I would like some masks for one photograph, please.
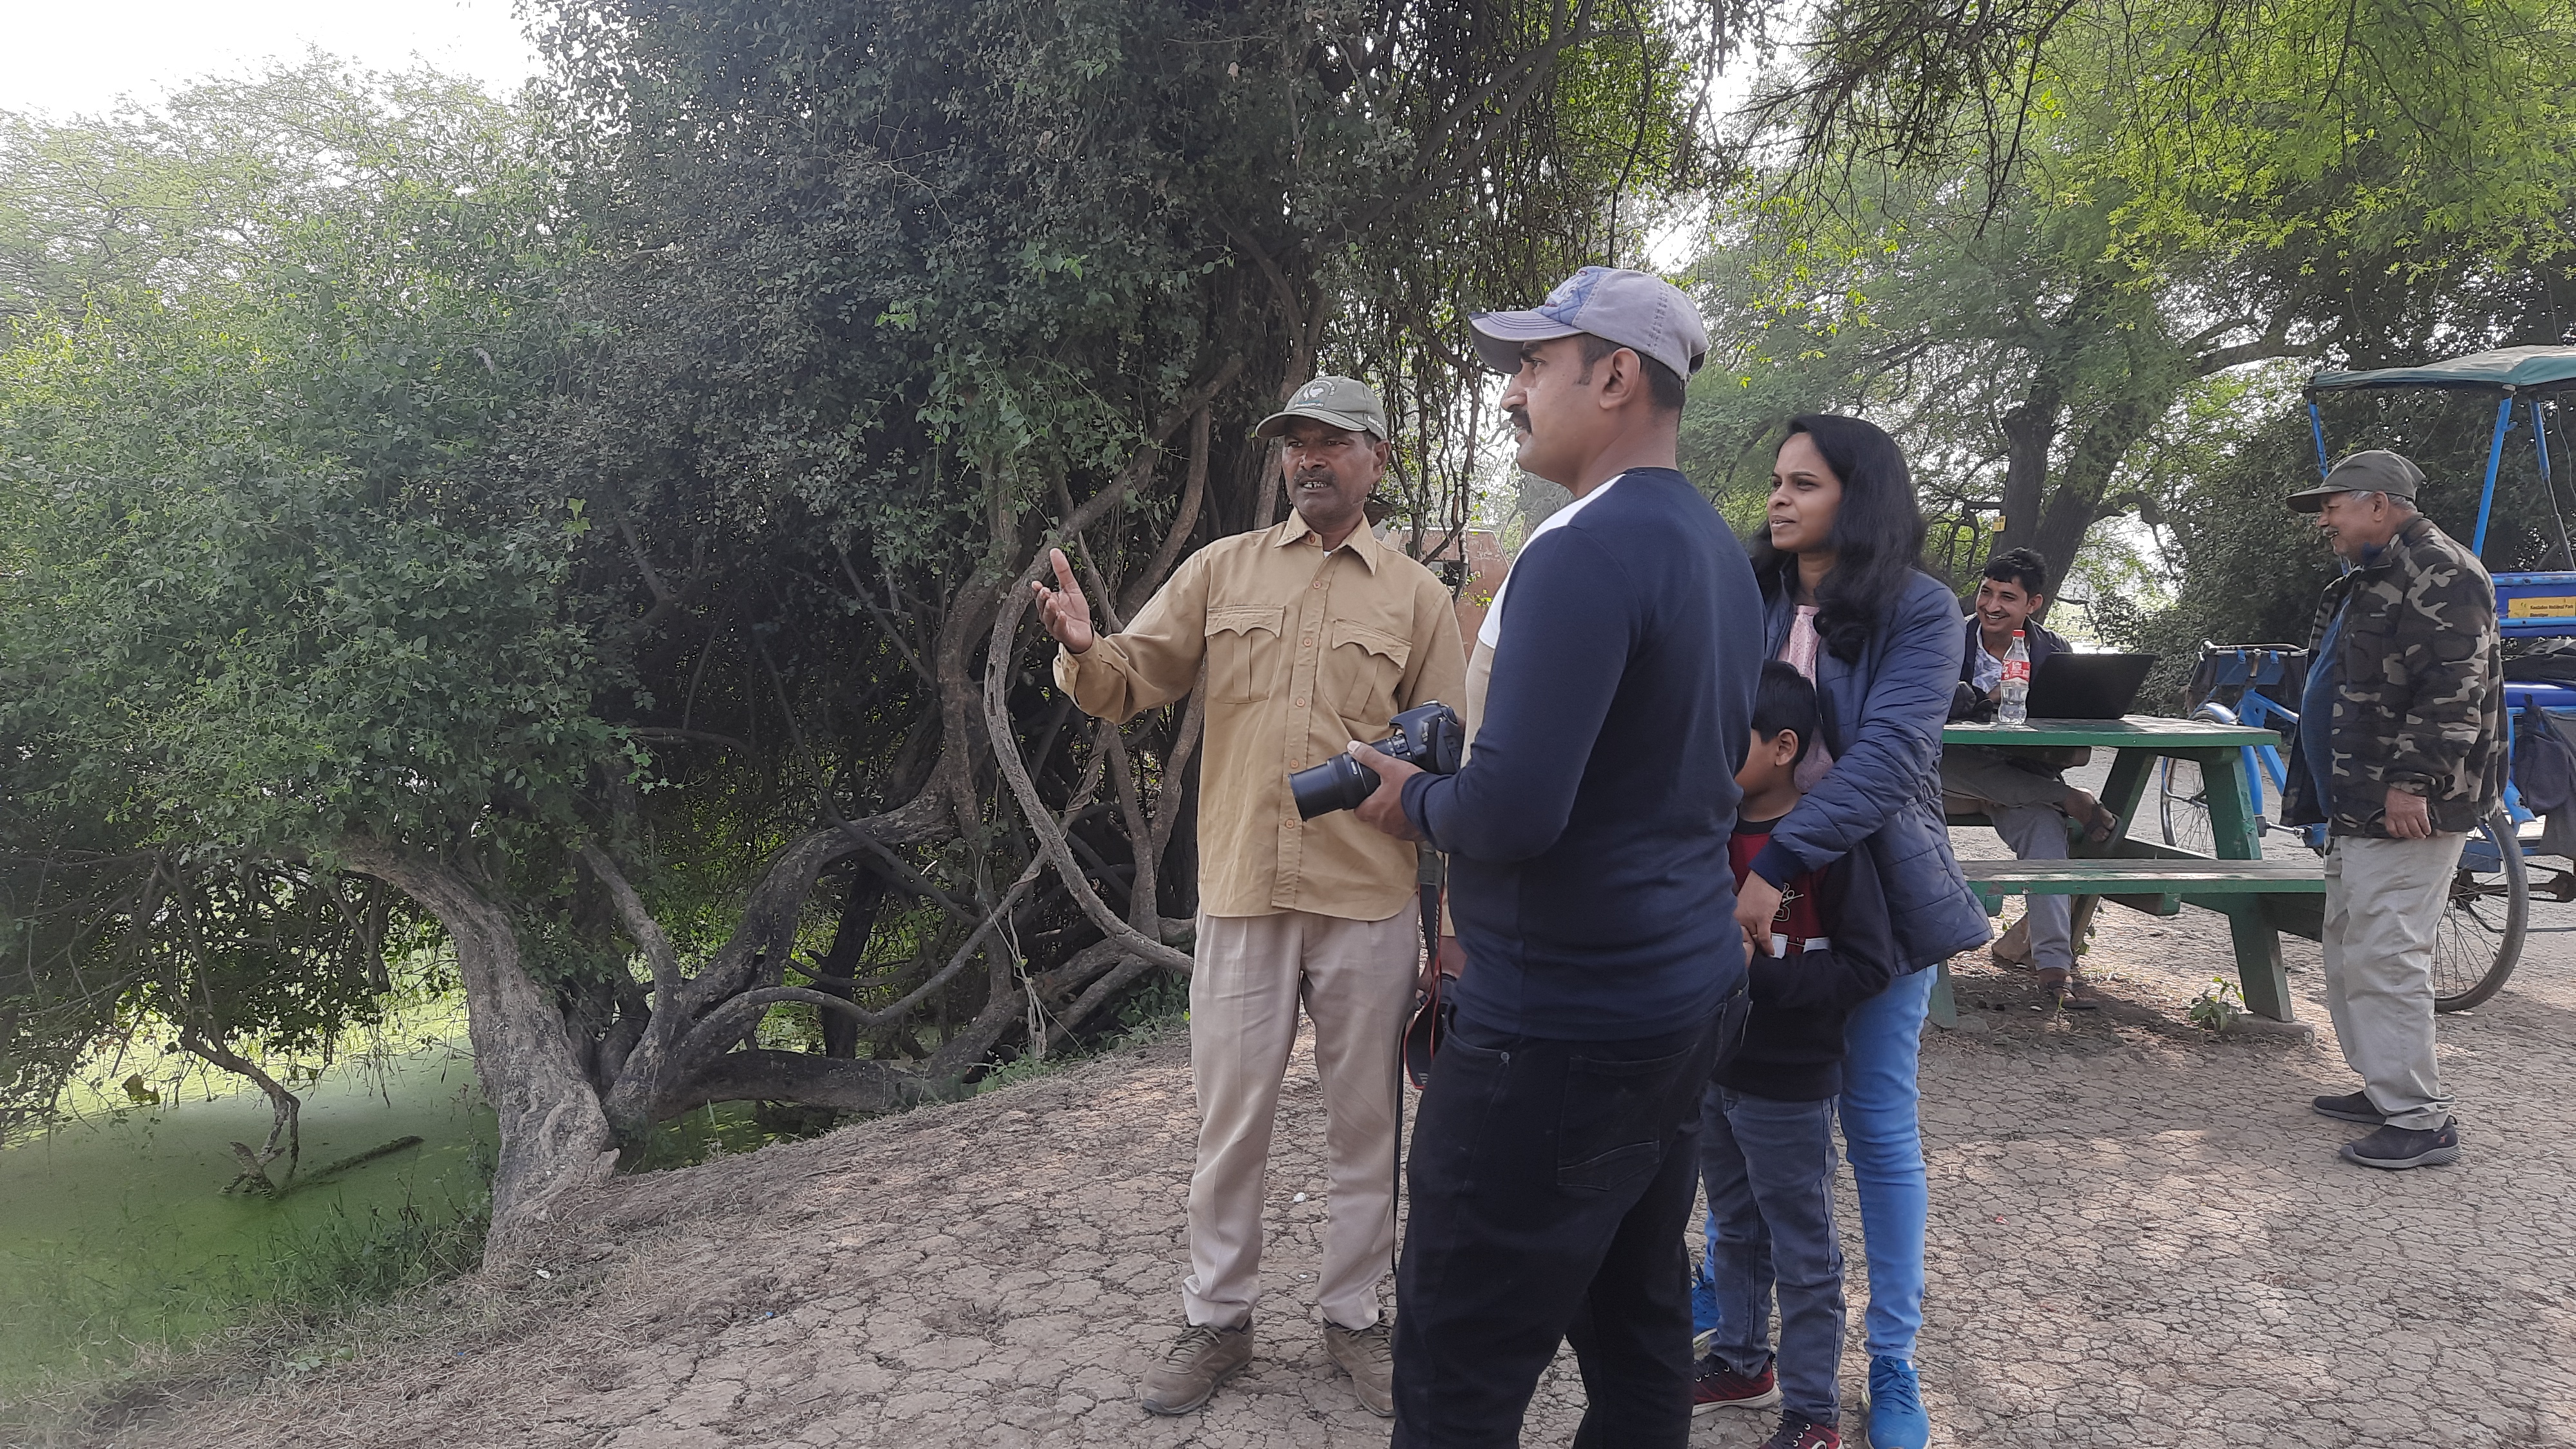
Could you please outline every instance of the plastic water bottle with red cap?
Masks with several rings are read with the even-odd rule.
[[[2002,725],[2023,726],[2027,719],[2027,699],[2031,666],[2023,631],[2014,630],[2010,647],[2003,659],[1997,718]]]

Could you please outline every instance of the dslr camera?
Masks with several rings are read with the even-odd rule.
[[[1463,725],[1451,707],[1434,700],[1397,714],[1390,723],[1390,737],[1372,744],[1372,749],[1436,775],[1454,774],[1460,766],[1464,743]],[[1301,819],[1311,819],[1330,812],[1358,807],[1378,788],[1380,778],[1348,753],[1340,753],[1315,766],[1289,774],[1288,782]]]

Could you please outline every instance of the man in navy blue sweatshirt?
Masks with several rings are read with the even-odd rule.
[[[1398,1275],[1394,1390],[1398,1446],[1513,1446],[1537,1379],[1564,1340],[1576,1348],[1589,1405],[1575,1444],[1678,1449],[1689,1437],[1692,1362],[1683,1234],[1692,1200],[1699,1095],[1743,1013],[1744,964],[1727,853],[1761,652],[1761,603],[1741,545],[1675,465],[1684,380],[1703,360],[1707,339],[1694,305],[1676,287],[1640,273],[1587,266],[1535,309],[1473,318],[1480,356],[1512,379],[1502,401],[1519,437],[1519,466],[1576,494],[1522,549],[1469,669],[1469,758],[1455,776],[1431,776],[1353,744],[1382,783],[1359,815],[1392,835],[1427,840],[1451,855],[1452,909],[1467,964],[1455,993],[1455,1020],[1424,1093],[1408,1168],[1412,1206]]]

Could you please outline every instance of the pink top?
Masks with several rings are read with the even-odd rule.
[[[1820,639],[1815,626],[1817,606],[1798,606],[1779,657],[1793,666],[1812,683],[1816,682]],[[1807,753],[1794,770],[1794,783],[1802,794],[1812,789],[1830,769],[1833,762],[1829,746],[1820,738],[1811,742]]]

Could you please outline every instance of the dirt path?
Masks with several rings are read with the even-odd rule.
[[[2182,1002],[2226,962],[2223,928],[2196,912],[2166,923],[2109,910],[2094,969],[2118,1006],[2091,1019],[2043,1016],[2024,977],[1963,963],[1961,993],[1983,1030],[1933,1034],[1924,1055],[1925,1119],[1933,1183],[1930,1318],[1918,1362],[1946,1446],[2576,1444],[2576,1239],[2569,1222],[2576,1032],[2576,937],[2543,934],[2505,997],[2443,1026],[2444,1069],[2460,1102],[2467,1156],[2454,1168],[2385,1175],[2340,1165],[2333,1149],[2355,1131],[2306,1112],[2308,1095],[2350,1088],[2324,1024],[2314,946],[2291,942],[2301,1012],[2321,1026],[2316,1041],[2205,1042],[2180,1025]],[[1199,1416],[1154,1420],[1135,1407],[1134,1379],[1176,1322],[1182,1214],[1193,1119],[1184,1055],[1168,1045],[974,1100],[622,1186],[586,1248],[481,1304],[483,1328],[348,1345],[355,1361],[274,1379],[260,1395],[186,1404],[95,1442],[123,1446],[612,1446],[617,1449],[825,1446],[1195,1445],[1242,1449],[1384,1444],[1387,1428],[1359,1410],[1322,1356],[1312,1299],[1321,1221],[1320,1106],[1306,1059],[1293,1066],[1273,1173],[1261,1358]],[[1528,1443],[1564,1443],[1580,1410],[1580,1389],[1562,1361],[1531,1410]],[[1768,1425],[1702,1422],[1695,1444],[1752,1445]],[[2544,907],[2542,925],[2576,925],[2576,910]]]

